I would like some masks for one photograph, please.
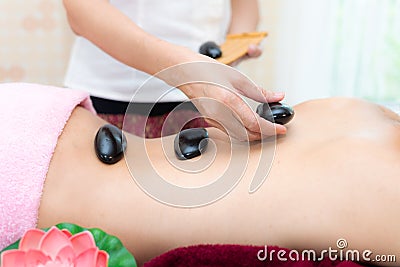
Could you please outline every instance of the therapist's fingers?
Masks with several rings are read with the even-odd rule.
[[[257,45],[252,44],[248,46],[247,56],[252,57],[250,58],[255,58],[261,56],[263,51],[262,51],[261,47]]]
[[[275,92],[267,90],[259,86],[258,86],[246,79],[240,79],[242,80],[237,80],[233,82],[233,85],[238,92],[242,95],[261,103],[266,103],[279,102],[283,100],[285,96],[285,92]]]
[[[194,101],[193,102],[206,119],[207,123],[211,126],[218,128],[237,140],[244,141],[251,141],[260,140],[267,137],[286,133],[286,128],[281,125],[277,125],[263,119],[248,106],[238,94],[228,91],[222,92],[223,98],[216,100],[207,99]]]
[[[253,141],[260,140],[264,137],[260,133],[252,132],[243,127],[242,123],[238,123],[237,127],[233,128],[236,129],[235,131],[233,131],[227,127],[219,123],[219,122],[209,118],[205,119],[205,120],[208,125],[219,129],[226,134],[231,137],[239,141]],[[237,131],[237,128],[238,129],[244,129],[244,131]]]
[[[282,126],[283,125],[274,124],[262,118],[257,114],[238,96],[236,97],[238,98],[232,101],[230,107],[232,108],[233,116],[247,129],[248,138],[250,141],[263,139],[261,138],[271,136],[278,134],[286,134],[286,127]]]
[[[281,134],[286,134],[286,127],[278,124],[274,124],[262,118],[250,108],[250,106],[237,94],[240,93],[259,102],[279,102],[284,98],[285,94],[282,92],[272,92],[264,89],[245,79],[240,82],[247,90],[239,90],[242,88],[236,89],[240,92],[236,93],[229,91],[224,92],[223,104],[228,107],[231,112],[231,116],[235,119],[236,123],[235,126],[229,116],[221,116],[220,118],[225,122],[225,126],[233,133],[238,135],[239,133],[236,127],[245,127],[248,136],[244,136],[241,134],[239,139],[243,141],[247,139],[251,141],[255,140],[259,140],[265,137]]]
[[[257,120],[261,129],[261,133],[265,136],[262,137],[266,137],[274,135],[282,135],[287,133],[287,128],[284,126],[279,124],[273,123],[262,118],[258,116]],[[275,128],[274,129],[274,132],[271,133],[271,127]]]
[[[241,113],[240,118],[243,122],[243,124],[246,128],[251,137],[255,137],[256,135],[256,139],[252,138],[251,141],[254,140],[259,140],[269,136],[280,135],[286,134],[287,130],[285,126],[277,124],[275,124],[262,118],[257,114],[253,112],[250,113],[252,114],[249,114]]]
[[[283,100],[285,96],[285,93],[283,92],[277,92],[266,90],[262,88],[257,86],[257,90],[253,90],[244,92],[245,95],[250,98],[254,100],[256,100],[255,98],[259,99],[258,102],[264,102],[268,103],[279,102]],[[261,100],[258,96],[261,94],[264,100]]]

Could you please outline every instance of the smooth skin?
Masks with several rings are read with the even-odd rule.
[[[147,33],[106,0],[63,0],[70,26],[75,33],[86,38],[110,55],[121,62],[138,70],[154,75],[170,67],[190,62],[207,62],[219,64],[215,60],[192,51],[184,47],[169,43]],[[196,75],[191,74],[191,69],[182,68],[177,72],[160,78],[172,86],[179,85],[179,89],[191,99],[202,97],[214,99],[230,108],[237,121],[232,125],[230,116],[222,117],[213,112],[214,108],[210,107],[210,103],[196,102],[196,106],[204,116],[213,119],[219,118],[220,124],[212,120],[207,120],[210,124],[222,130],[221,124],[227,127],[239,140],[259,140],[267,136],[275,134],[274,126],[277,134],[284,134],[286,130],[285,126],[277,125],[261,120],[255,123],[254,112],[242,101],[240,94],[260,102],[277,102],[283,99],[284,93],[273,93],[253,84],[243,77],[220,77],[233,91],[223,90],[217,86],[205,86],[201,84],[191,84],[181,85],[183,80],[189,76],[196,80]],[[255,31],[259,20],[257,0],[232,0],[232,16],[229,33],[237,33]],[[248,56],[257,57],[261,55],[260,47],[249,46]],[[247,135],[237,133],[237,128],[244,125],[247,130]]]
[[[176,247],[198,244],[216,243],[264,245],[274,245],[294,249],[314,249],[318,251],[336,247],[336,241],[340,238],[346,238],[350,249],[369,250],[376,254],[400,256],[400,229],[398,225],[400,217],[400,116],[380,106],[361,100],[334,98],[311,101],[295,106],[296,117],[288,126],[288,133],[277,140],[275,157],[268,178],[255,193],[249,194],[248,189],[257,167],[270,168],[268,162],[258,162],[259,153],[273,151],[275,144],[271,142],[255,142],[243,146],[234,152],[248,160],[248,166],[240,183],[225,197],[214,203],[197,208],[178,208],[163,204],[149,196],[141,190],[129,171],[127,162],[141,168],[143,160],[151,159],[153,165],[152,169],[141,169],[142,173],[150,173],[155,169],[168,181],[185,187],[205,185],[213,181],[223,173],[230,160],[230,142],[226,135],[217,129],[209,129],[210,136],[218,149],[212,166],[200,174],[191,174],[174,168],[167,159],[174,151],[162,147],[172,147],[174,136],[158,139],[145,140],[127,133],[128,146],[125,159],[114,165],[106,165],[100,162],[95,155],[93,141],[97,131],[105,122],[82,108],[75,109],[58,142],[46,179],[40,207],[38,227],[47,227],[62,222],[74,223],[87,227],[99,227],[111,234],[118,236],[141,264],[158,255]],[[211,150],[207,150],[198,161],[206,160]],[[137,151],[144,142],[147,151]]]

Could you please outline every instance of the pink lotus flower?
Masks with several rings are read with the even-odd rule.
[[[77,267],[106,267],[108,262],[108,255],[105,251],[99,250],[96,246],[93,236],[89,231],[86,231],[73,235],[67,230],[60,230],[56,227],[53,227],[47,232],[37,229],[28,230],[22,238],[19,244],[19,249],[4,251],[1,256],[1,267]]]

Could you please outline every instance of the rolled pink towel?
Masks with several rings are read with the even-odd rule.
[[[36,227],[41,196],[44,183],[52,156],[59,137],[75,106],[80,105],[95,113],[87,93],[73,90],[41,85],[18,83],[0,83],[0,210],[0,250],[19,239],[27,229]]]

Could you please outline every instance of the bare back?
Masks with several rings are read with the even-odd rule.
[[[374,249],[374,253],[393,253],[400,251],[400,231],[398,227],[400,199],[400,120],[397,115],[381,107],[364,101],[338,98],[306,102],[295,107],[296,117],[288,126],[288,134],[277,141],[275,157],[269,175],[259,190],[252,194],[248,192],[253,173],[259,163],[254,159],[261,149],[273,149],[272,145],[253,144],[243,148],[243,153],[250,148],[248,169],[240,182],[230,194],[213,204],[193,209],[176,208],[161,203],[146,195],[133,180],[124,161],[112,166],[106,166],[98,161],[93,150],[93,142],[97,129],[105,123],[79,107],[75,110],[60,139],[48,173],[40,210],[39,226],[43,227],[60,222],[72,222],[92,227],[100,227],[120,237],[141,262],[175,247],[201,243],[228,243],[261,245],[268,244],[300,249],[324,249],[334,244],[338,238],[346,238],[352,249]],[[191,185],[213,181],[230,157],[228,140],[222,133],[214,129],[209,129],[210,134],[219,149],[212,167],[200,175],[187,174],[171,167],[162,150],[162,144],[160,139],[146,141],[147,154],[143,151],[143,157],[149,157],[158,171],[173,182]],[[127,156],[143,142],[140,138],[129,136]],[[163,144],[173,144],[172,136],[163,140]]]

